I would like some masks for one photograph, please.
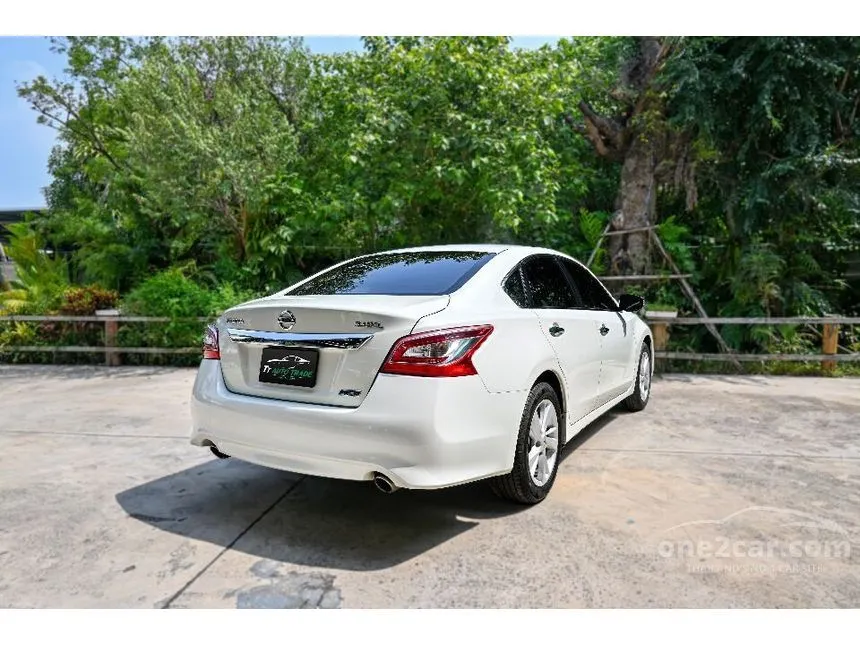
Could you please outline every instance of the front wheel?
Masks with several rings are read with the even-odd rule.
[[[556,476],[563,433],[563,417],[559,400],[555,391],[548,383],[540,382],[533,387],[527,399],[520,426],[512,471],[505,475],[496,477],[490,480],[490,486],[497,495],[505,499],[524,504],[536,504],[544,499],[553,485]]]
[[[643,344],[640,353],[636,380],[633,393],[624,400],[625,406],[631,411],[640,411],[645,408],[650,397],[651,385],[653,370],[652,356],[649,344]]]

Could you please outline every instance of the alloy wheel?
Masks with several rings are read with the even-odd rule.
[[[544,486],[549,480],[554,470],[558,454],[559,432],[558,418],[555,406],[549,399],[543,399],[537,406],[532,416],[529,431],[528,458],[528,468],[531,479],[538,486]]]
[[[651,363],[650,354],[646,349],[642,354],[640,361],[639,372],[639,377],[640,397],[643,402],[647,400],[650,391],[651,377]]]

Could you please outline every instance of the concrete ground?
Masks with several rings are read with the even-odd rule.
[[[368,484],[303,477],[230,460],[222,461],[188,444],[188,399],[195,372],[187,369],[0,366],[0,607],[858,607],[860,597],[860,379],[670,376],[655,380],[652,403],[641,413],[614,412],[589,427],[565,450],[554,490],[543,504],[525,509],[499,501],[480,483],[441,491],[378,493]]]

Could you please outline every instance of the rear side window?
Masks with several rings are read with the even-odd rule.
[[[365,295],[444,295],[452,293],[461,287],[496,254],[491,253],[464,251],[423,251],[380,254],[357,259],[330,270],[287,292],[290,295],[333,295],[342,294]]]
[[[529,259],[523,264],[522,270],[533,308],[556,309],[565,309],[577,307],[577,300],[568,280],[555,258],[551,256],[537,256]]]
[[[520,266],[518,267],[509,275],[504,284],[504,290],[507,294],[514,302],[518,306],[522,308],[528,308],[528,301],[523,283]]]

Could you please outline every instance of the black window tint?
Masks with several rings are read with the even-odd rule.
[[[583,303],[583,307],[590,309],[614,311],[616,307],[612,299],[603,287],[601,283],[586,270],[578,264],[567,259],[561,258],[565,268],[571,277]]]
[[[523,266],[524,275],[533,308],[560,309],[572,308],[576,306],[576,299],[560,266],[552,256],[540,256],[529,259]]]
[[[451,293],[462,286],[485,264],[496,254],[491,253],[460,251],[426,251],[422,252],[404,252],[374,255],[354,260],[334,269],[330,270],[290,291],[288,295],[326,295],[345,294],[368,295],[441,295]]]
[[[528,308],[528,303],[519,266],[507,279],[504,284],[504,290],[508,295],[520,308]]]

